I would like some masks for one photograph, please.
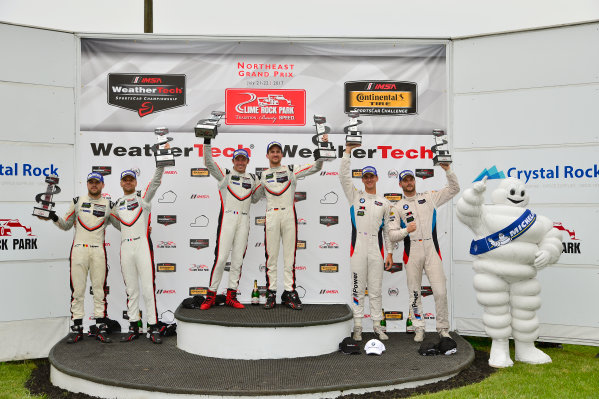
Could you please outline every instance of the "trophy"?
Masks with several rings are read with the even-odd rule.
[[[315,161],[316,160],[330,161],[336,159],[336,152],[331,142],[320,141],[322,136],[329,133],[331,129],[327,126],[323,125],[326,123],[326,117],[322,116],[318,116],[314,115],[314,120],[316,128],[317,134],[313,136],[312,140],[318,147],[314,152]]]
[[[348,126],[344,127],[344,131],[347,135],[346,136],[346,144],[362,144],[362,138],[361,131],[358,130],[358,126],[364,122],[358,119],[360,113],[356,112],[349,112],[348,115],[350,117]]]
[[[54,212],[53,208],[56,204],[52,200],[53,195],[61,192],[61,189],[57,185],[59,181],[59,177],[55,175],[50,175],[46,177],[45,181],[48,185],[45,193],[41,193],[35,196],[35,200],[41,206],[35,206],[32,215],[40,217],[46,219],[51,219]]]
[[[219,111],[212,111],[209,119],[200,119],[195,127],[195,133],[196,137],[200,137],[204,138],[213,139],[216,137],[220,119],[225,115],[225,112]]]
[[[433,163],[435,167],[440,163],[451,163],[452,161],[450,151],[449,152],[447,137],[444,131],[439,129],[434,129],[432,133],[436,144],[431,147],[431,151],[435,154],[433,158]]]
[[[165,146],[168,142],[173,140],[173,138],[167,136],[169,132],[168,128],[164,127],[155,128],[154,132],[156,136],[156,144],[152,148],[154,152],[156,164],[157,167],[171,166],[175,166],[175,161],[173,153],[171,148],[165,148]]]

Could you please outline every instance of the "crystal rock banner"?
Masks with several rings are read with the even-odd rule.
[[[154,128],[164,126],[169,128],[177,166],[167,168],[153,203],[151,224],[156,267],[157,304],[161,320],[173,322],[173,312],[185,296],[205,293],[213,263],[220,202],[216,182],[205,170],[203,140],[194,137],[194,125],[215,110],[227,112],[212,143],[214,160],[222,167],[232,168],[231,155],[236,148],[246,148],[252,157],[247,170],[253,174],[267,168],[266,145],[273,140],[283,143],[284,164],[314,163],[314,115],[324,115],[331,130],[330,140],[340,157],[343,151],[349,112],[360,112],[363,147],[353,152],[351,168],[357,171],[368,164],[376,167],[379,175],[378,192],[394,200],[401,192],[396,175],[403,169],[417,170],[417,190],[439,189],[447,183],[443,171],[432,163],[433,129],[447,130],[447,76],[444,44],[411,45],[394,42],[293,42],[148,40],[144,41],[81,39],[81,82],[80,133],[77,144],[77,173],[82,176],[79,190],[85,190],[83,176],[95,169],[105,175],[106,191],[114,201],[123,194],[119,184],[120,171],[131,168],[139,169],[138,190],[146,187],[156,165],[150,148],[156,141]],[[296,200],[298,231],[296,270],[298,291],[304,303],[350,303],[352,285],[349,267],[350,226],[349,207],[338,178],[339,160],[325,163],[321,171],[298,181]],[[260,287],[265,285],[264,219],[266,203],[264,199],[251,207],[251,226],[239,289],[239,300],[248,303],[255,279]],[[408,309],[402,242],[394,247],[395,271],[383,274],[383,307],[388,316],[387,329],[394,331],[404,330]],[[126,298],[119,263],[120,234],[110,226],[106,234],[109,269],[108,316],[125,323]],[[447,204],[438,211],[438,229],[442,253],[450,257],[451,207]],[[435,315],[432,296],[425,276],[422,289],[424,313],[432,329]],[[218,292],[224,292],[229,275],[225,272]],[[357,172],[353,183],[359,188],[364,188]],[[86,309],[91,309],[91,297],[87,296]],[[450,264],[444,261],[447,276]],[[278,263],[282,270],[282,253]]]

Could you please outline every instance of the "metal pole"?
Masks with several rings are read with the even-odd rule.
[[[153,33],[153,0],[144,0],[144,33]]]

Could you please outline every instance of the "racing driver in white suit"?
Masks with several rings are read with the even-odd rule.
[[[160,344],[161,340],[157,320],[155,276],[153,249],[150,237],[151,202],[157,190],[161,183],[164,167],[157,167],[151,181],[143,194],[136,190],[137,182],[137,174],[132,170],[126,170],[121,173],[121,186],[125,195],[117,200],[112,215],[120,222],[121,230],[121,267],[124,280],[126,286],[128,314],[130,325],[128,333],[122,337],[121,342],[129,342],[139,337],[138,322],[140,318],[139,306],[140,284],[145,303],[149,326],[148,337],[153,343]]]
[[[296,290],[295,277],[295,267],[297,232],[297,219],[294,202],[297,179],[316,173],[323,167],[323,161],[317,161],[313,164],[281,166],[282,152],[282,146],[279,142],[273,141],[267,145],[267,156],[270,164],[270,168],[262,172],[258,194],[259,198],[264,193],[267,199],[265,227],[266,281],[268,295],[264,308],[269,309],[274,308],[276,304],[277,276],[277,264],[281,239],[283,244],[284,264],[284,291],[281,297],[281,302],[292,309],[301,310],[302,305]],[[328,137],[324,134],[323,141],[327,141]]]
[[[232,156],[233,170],[223,169],[213,160],[211,147],[209,138],[204,138],[204,163],[210,174],[217,179],[221,204],[218,222],[214,264],[210,276],[209,290],[206,296],[206,300],[201,304],[200,309],[205,310],[213,306],[216,298],[216,292],[219,286],[228,256],[231,251],[231,260],[227,293],[225,305],[240,309],[245,307],[237,299],[237,290],[241,273],[242,265],[246,250],[250,224],[249,212],[251,203],[258,202],[259,196],[255,194],[260,183],[254,174],[246,173],[246,168],[249,162],[249,153],[244,149],[237,149]]]
[[[61,230],[68,230],[75,225],[75,234],[71,251],[70,258],[71,311],[73,323],[66,343],[75,343],[83,338],[84,299],[88,273],[90,277],[93,292],[94,304],[94,315],[97,327],[96,339],[104,343],[108,343],[112,340],[107,336],[108,332],[106,323],[107,311],[105,296],[107,268],[105,245],[105,229],[109,221],[115,221],[110,216],[112,208],[111,200],[101,196],[104,185],[103,175],[92,171],[87,178],[88,195],[73,198],[73,202],[64,217],[59,217],[53,211],[50,217]]]
[[[341,161],[339,176],[343,190],[349,202],[352,231],[350,251],[350,264],[353,285],[352,292],[354,330],[353,340],[362,341],[362,320],[364,316],[364,301],[366,287],[368,291],[371,317],[375,334],[382,340],[388,340],[387,336],[380,326],[380,322],[383,318],[382,311],[382,282],[384,267],[393,263],[392,254],[393,249],[389,240],[388,232],[391,215],[391,206],[388,200],[382,196],[376,194],[377,172],[374,167],[368,166],[362,169],[362,181],[364,185],[364,190],[359,190],[353,185],[350,169],[350,162],[351,150],[361,144],[352,144],[347,146]]]

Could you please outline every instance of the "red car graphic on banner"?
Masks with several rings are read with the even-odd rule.
[[[227,116],[225,122],[228,125],[272,125],[303,126],[306,122],[306,94],[305,90],[295,89],[226,89],[225,94],[225,111]]]
[[[0,219],[0,236],[12,236],[14,228],[22,228],[28,236],[33,236],[31,227],[26,226],[22,225],[18,219]]]

